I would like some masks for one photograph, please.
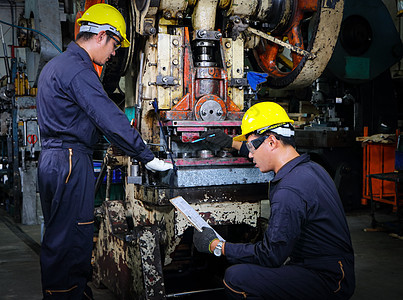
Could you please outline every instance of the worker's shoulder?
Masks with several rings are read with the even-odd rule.
[[[292,187],[293,190],[311,190],[319,187],[320,184],[324,182],[330,182],[331,178],[324,168],[318,164],[310,160],[305,162],[295,165],[288,173],[284,175],[281,181],[280,186],[284,187],[285,186]]]
[[[92,64],[84,60],[78,55],[69,51],[67,51],[55,57],[47,63],[41,73],[46,74],[49,76],[55,76],[63,79],[64,82],[70,82],[78,74],[80,74],[88,76],[88,73],[93,73],[92,68],[93,70]]]

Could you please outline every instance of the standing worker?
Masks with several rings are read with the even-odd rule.
[[[213,230],[204,227],[202,232],[195,231],[193,240],[198,251],[218,255],[225,255],[233,265],[226,270],[224,281],[226,293],[229,299],[296,299],[300,300],[349,299],[355,290],[354,255],[349,231],[341,201],[333,181],[327,172],[319,165],[311,161],[307,154],[299,155],[295,148],[293,122],[280,105],[272,102],[261,102],[251,107],[244,115],[241,126],[242,135],[235,137],[234,141],[247,141],[249,156],[263,173],[274,171],[275,176],[271,182],[269,198],[271,202],[271,213],[267,229],[262,240],[254,244],[237,244],[219,241]]]
[[[131,127],[126,115],[109,99],[92,64],[104,65],[120,46],[127,48],[130,44],[126,38],[126,27],[124,19],[117,9],[107,4],[97,4],[90,7],[78,21],[80,30],[75,42],[70,43],[66,51],[53,59],[43,68],[39,78],[37,99],[38,119],[41,133],[42,145],[38,171],[39,189],[46,230],[43,237],[41,252],[41,264],[42,286],[44,299],[92,299],[92,293],[87,284],[91,277],[91,259],[94,225],[94,194],[95,182],[92,157],[93,147],[97,142],[101,132],[112,143],[117,146],[130,156],[145,164],[146,168],[152,171],[166,171],[173,166],[156,158],[144,143],[139,133]]]

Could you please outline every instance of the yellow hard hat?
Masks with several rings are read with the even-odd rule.
[[[122,47],[129,47],[130,43],[126,37],[126,24],[124,19],[120,12],[117,9],[110,5],[101,3],[90,6],[84,13],[82,17],[77,20],[78,25],[80,25],[80,32],[87,32],[98,33],[104,30],[108,30],[119,36],[122,42]],[[86,24],[82,26],[82,22],[89,22]]]
[[[261,102],[254,105],[247,110],[243,117],[241,126],[242,134],[233,138],[236,141],[246,141],[246,135],[255,131],[256,131],[260,134],[268,130],[276,132],[281,135],[288,136],[292,136],[294,133],[293,129],[289,125],[295,122],[289,118],[285,110],[278,104],[274,102]]]

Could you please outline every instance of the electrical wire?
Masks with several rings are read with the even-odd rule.
[[[14,24],[15,23],[14,20],[16,5],[15,1],[8,0],[9,4],[10,4],[11,16],[11,24]],[[11,27],[12,31],[12,45],[16,44],[15,43],[14,31],[14,27]]]
[[[16,25],[12,24],[9,23],[2,20],[0,20],[0,23],[17,28],[22,29],[29,30],[37,33],[41,35],[47,39],[61,54],[62,52],[62,50],[47,36],[43,33],[38,30],[21,26]]]

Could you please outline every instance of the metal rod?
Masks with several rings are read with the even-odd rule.
[[[5,43],[4,38],[3,32],[2,25],[0,25],[1,34],[2,46],[3,44],[4,57],[6,73],[8,79],[8,83],[11,83],[10,68],[8,60],[7,49],[7,47]]]
[[[107,166],[107,174],[106,187],[105,200],[108,201],[110,200],[111,192],[111,187],[113,171],[111,167],[109,166]]]
[[[216,288],[212,289],[208,289],[202,290],[191,291],[179,293],[170,294],[166,295],[166,298],[170,298],[179,297],[187,295],[189,295],[201,293],[210,292],[224,290],[224,288]]]
[[[249,27],[246,29],[250,32],[274,43],[284,47],[303,56],[305,56],[309,59],[313,59],[317,56],[316,55],[291,44],[289,44],[281,40],[263,32],[253,28]]]
[[[23,146],[26,147],[27,145],[27,120],[22,120],[23,124]]]
[[[95,188],[95,194],[97,193],[102,184],[104,176],[105,176],[106,172],[106,160],[104,159],[103,163],[101,165],[101,169],[96,181]]]
[[[206,138],[215,136],[215,134],[211,134],[207,136],[202,138],[197,139],[191,142],[191,143],[195,143],[206,139]]]

